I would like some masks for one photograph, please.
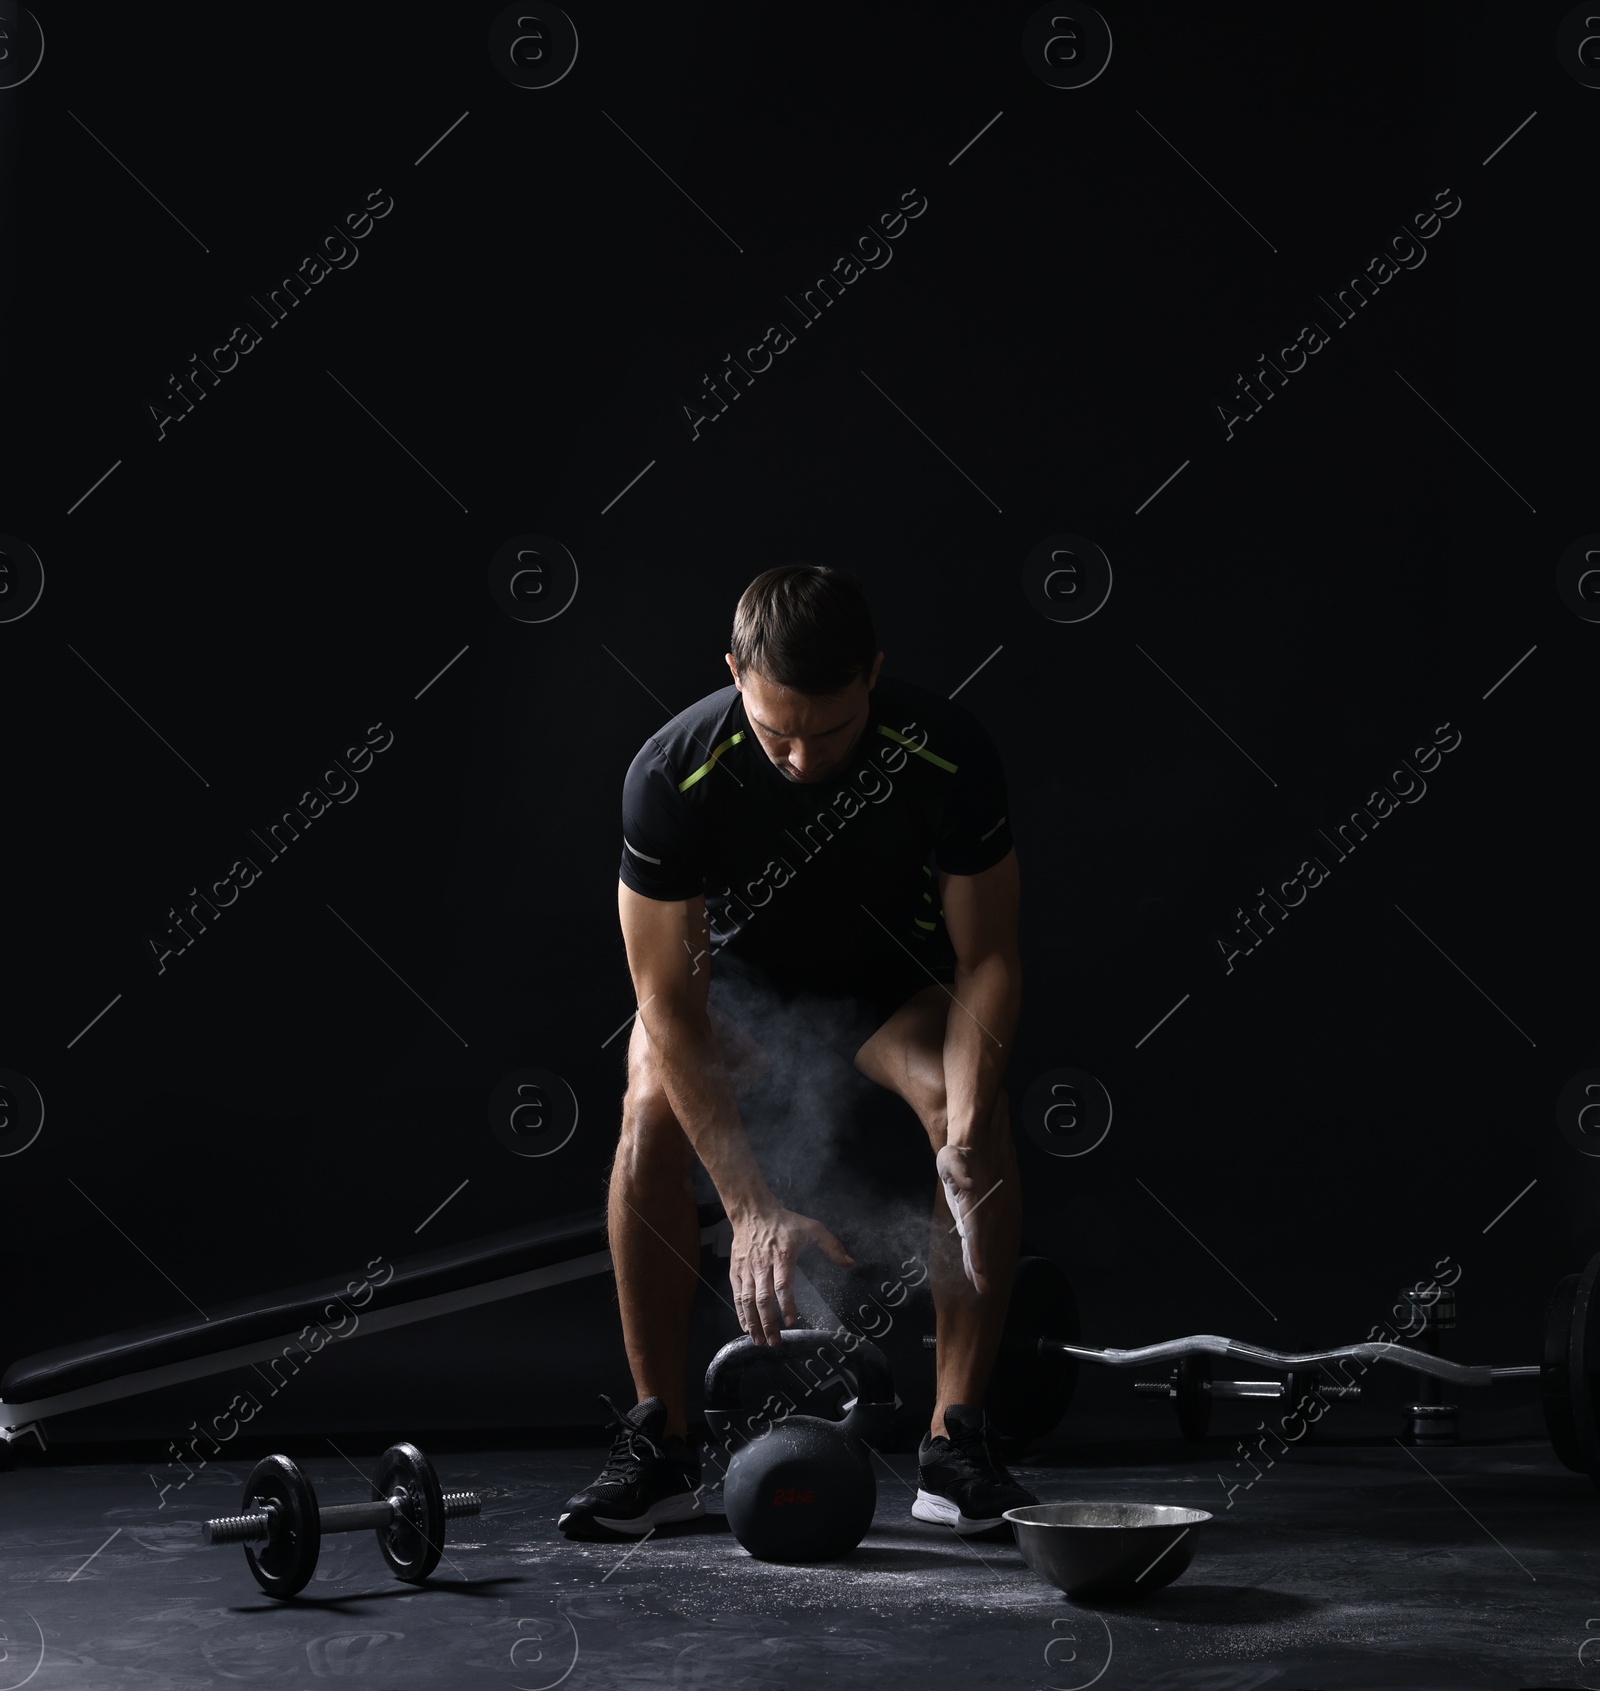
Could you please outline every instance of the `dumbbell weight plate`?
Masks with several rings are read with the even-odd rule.
[[[423,1453],[411,1443],[398,1443],[384,1452],[371,1483],[374,1501],[388,1500],[397,1492],[405,1492],[405,1500],[392,1523],[374,1532],[381,1552],[398,1579],[416,1584],[427,1579],[440,1560],[446,1529],[442,1492],[435,1470]]]
[[[1557,1457],[1574,1472],[1588,1472],[1575,1426],[1569,1359],[1573,1325],[1574,1298],[1582,1276],[1574,1274],[1557,1281],[1546,1308],[1541,1366],[1541,1388],[1546,1429]]]
[[[1597,1392],[1600,1386],[1600,1298],[1600,1253],[1589,1262],[1574,1289],[1568,1348],[1569,1391],[1579,1470],[1584,1471],[1600,1486],[1600,1419],[1597,1415]]]
[[[1206,1437],[1210,1420],[1212,1401],[1208,1388],[1211,1378],[1211,1358],[1205,1354],[1191,1354],[1179,1358],[1176,1379],[1176,1406],[1180,1428],[1185,1439],[1196,1443]]]
[[[991,1446],[1003,1458],[1014,1457],[1059,1424],[1073,1396],[1079,1363],[1055,1351],[1039,1352],[1038,1339],[1042,1336],[1076,1343],[1082,1334],[1076,1302],[1067,1276],[1053,1260],[1037,1255],[1020,1258],[1014,1277],[1003,1338],[985,1398]]]
[[[295,1595],[311,1580],[320,1552],[320,1520],[314,1491],[309,1480],[292,1460],[282,1455],[268,1455],[257,1463],[246,1482],[240,1513],[249,1514],[273,1505],[277,1529],[271,1542],[244,1545],[247,1561],[254,1578],[268,1594],[282,1598]]]

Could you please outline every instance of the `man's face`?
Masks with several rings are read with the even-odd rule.
[[[870,677],[856,680],[837,693],[812,697],[773,683],[752,669],[741,678],[730,654],[724,654],[734,680],[741,691],[745,712],[765,753],[787,780],[808,784],[829,779],[850,759],[867,721],[870,697],[884,654],[876,653]]]

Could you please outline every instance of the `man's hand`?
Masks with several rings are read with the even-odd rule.
[[[968,1279],[979,1294],[987,1293],[989,1285],[985,1272],[986,1255],[983,1241],[986,1217],[1000,1212],[983,1210],[983,1202],[1000,1180],[999,1159],[990,1150],[968,1145],[946,1145],[937,1154],[936,1167],[954,1223],[952,1231],[961,1237],[963,1266]]]
[[[783,1325],[799,1321],[791,1286],[791,1266],[808,1245],[814,1245],[840,1267],[855,1267],[855,1263],[838,1239],[819,1221],[776,1205],[731,1216],[733,1236],[730,1258],[730,1282],[740,1325],[756,1345],[780,1343]]]

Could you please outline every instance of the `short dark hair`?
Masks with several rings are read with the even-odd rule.
[[[837,568],[799,564],[774,567],[757,576],[742,593],[735,611],[729,651],[741,678],[751,669],[769,681],[809,696],[837,693],[857,678],[870,677],[877,648],[872,619],[862,588],[849,572]]]

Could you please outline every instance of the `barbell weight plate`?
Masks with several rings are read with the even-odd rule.
[[[245,1543],[246,1560],[258,1584],[270,1595],[287,1599],[302,1590],[312,1577],[320,1552],[320,1518],[312,1483],[291,1459],[281,1455],[268,1455],[256,1464],[246,1482],[240,1513],[247,1514],[269,1507],[275,1518],[273,1536],[268,1542]]]
[[[375,1534],[381,1553],[398,1579],[418,1584],[432,1573],[442,1554],[446,1525],[441,1487],[431,1462],[415,1445],[400,1442],[383,1453],[372,1481],[373,1499],[378,1502],[404,1492],[404,1501],[389,1526],[376,1529]]]
[[[1002,1459],[1017,1456],[1059,1424],[1071,1401],[1078,1374],[1078,1362],[1055,1351],[1038,1349],[1041,1336],[1076,1343],[1081,1337],[1079,1313],[1068,1276],[1052,1259],[1028,1255],[1017,1262],[1003,1336],[985,1398],[991,1447]]]
[[[1579,1473],[1588,1472],[1575,1426],[1569,1362],[1575,1295],[1582,1276],[1574,1274],[1558,1280],[1546,1305],[1540,1378],[1545,1427],[1557,1457],[1570,1469]]]
[[[1180,1428],[1185,1439],[1197,1443],[1205,1438],[1209,1427],[1212,1401],[1208,1388],[1211,1377],[1211,1358],[1205,1354],[1190,1354],[1178,1359],[1176,1407]]]
[[[1282,1395],[1279,1401],[1279,1416],[1286,1416],[1298,1413],[1300,1404],[1315,1384],[1315,1376],[1311,1371],[1300,1370],[1287,1372],[1282,1383]],[[1308,1420],[1306,1424],[1307,1432],[1314,1423]]]
[[[1600,1362],[1600,1252],[1591,1259],[1574,1289],[1568,1348],[1569,1396],[1580,1471],[1586,1471],[1600,1487],[1600,1427],[1596,1399],[1600,1384],[1596,1372]]]
[[[1307,1397],[1315,1394],[1319,1386],[1332,1383],[1320,1369],[1313,1367],[1307,1369],[1290,1371],[1284,1379],[1280,1415],[1284,1417],[1299,1415],[1305,1427],[1301,1437],[1307,1437],[1322,1418],[1318,1413],[1307,1414],[1301,1407]],[[1325,1413],[1328,1400],[1319,1399]]]

